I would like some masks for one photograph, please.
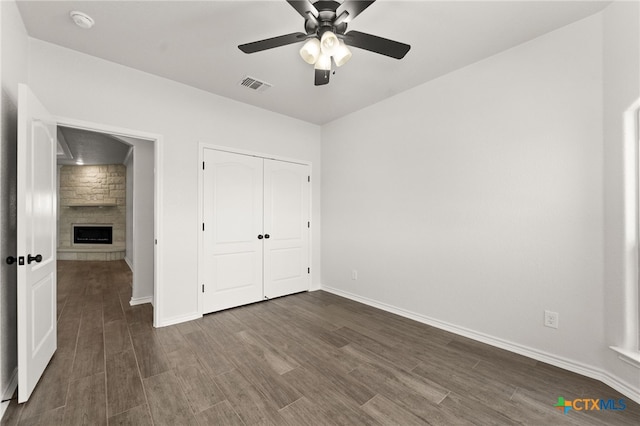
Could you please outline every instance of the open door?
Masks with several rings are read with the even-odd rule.
[[[18,383],[18,403],[27,401],[57,348],[56,305],[56,174],[56,125],[53,119],[27,86],[21,84],[19,88],[18,111],[17,186],[17,287]]]

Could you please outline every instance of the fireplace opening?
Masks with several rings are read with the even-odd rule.
[[[112,244],[113,234],[112,230],[113,230],[112,226],[90,226],[74,225],[73,234],[73,244]]]

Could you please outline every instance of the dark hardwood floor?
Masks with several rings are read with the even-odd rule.
[[[205,316],[198,320],[159,329],[152,328],[152,305],[129,306],[131,273],[124,262],[60,262],[58,272],[58,350],[28,403],[19,405],[12,401],[1,424],[10,425],[269,425],[359,425],[363,424],[404,425],[513,425],[640,425],[640,406],[602,383],[394,315],[321,291],[294,295]],[[578,398],[625,399],[626,410],[570,411],[565,415],[554,406],[559,396],[571,401]]]

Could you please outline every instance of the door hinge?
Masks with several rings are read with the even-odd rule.
[[[202,165],[202,169],[205,170],[205,163],[203,160]]]
[[[205,229],[205,225],[206,224],[202,223],[202,231],[206,230]]]
[[[154,239],[154,244],[157,245],[157,239]]]
[[[202,291],[204,294],[205,290],[205,286],[206,285],[202,284]]]
[[[310,266],[308,269],[308,274],[310,274]]]
[[[310,228],[310,223],[308,220],[308,228]]]
[[[310,176],[308,176],[308,182],[310,182]]]

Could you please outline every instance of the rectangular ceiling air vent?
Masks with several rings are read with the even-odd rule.
[[[257,79],[249,76],[246,76],[240,81],[239,85],[246,87],[253,90],[257,92],[263,92],[268,89],[272,87],[272,85],[263,81]]]

